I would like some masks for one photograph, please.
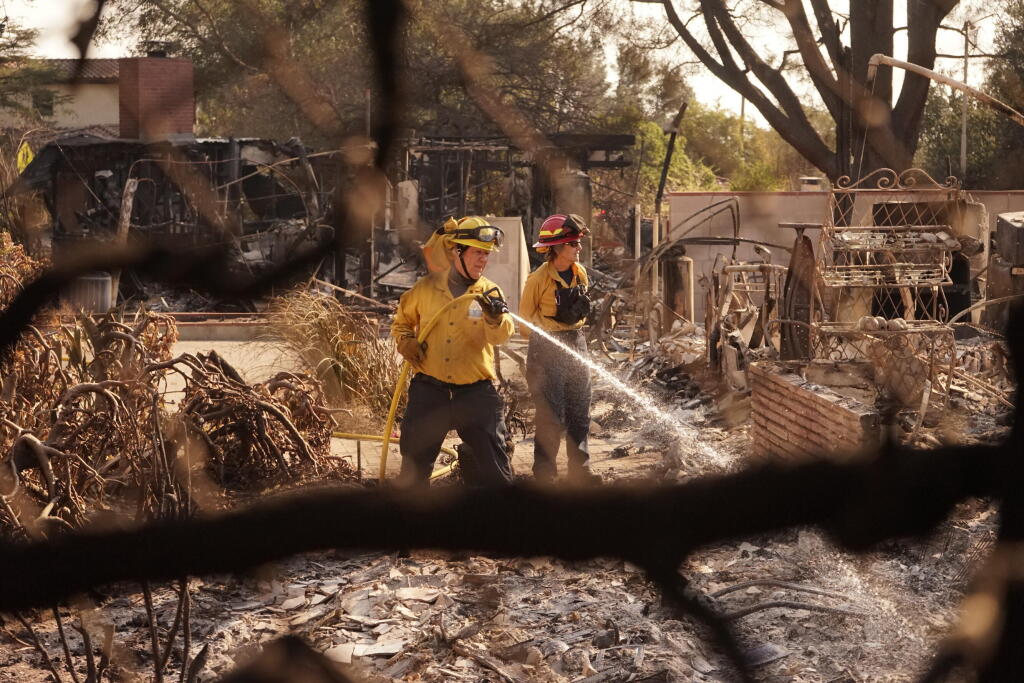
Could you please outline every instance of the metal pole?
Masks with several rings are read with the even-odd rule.
[[[368,87],[365,91],[365,101],[366,109],[365,113],[366,133],[367,140],[371,138],[371,91]]]
[[[638,263],[641,256],[641,221],[641,207],[639,203],[634,205],[634,224],[633,228],[634,236],[634,258]]]
[[[688,106],[688,101],[683,103],[679,111],[671,124],[665,157],[663,163],[656,195],[654,209],[655,215],[659,215],[667,177],[673,154],[678,131],[683,116]]]
[[[977,100],[1003,114],[1019,125],[1024,126],[1024,115],[1003,102],[985,93],[956,80],[915,64],[893,59],[883,54],[879,53],[872,56],[868,63],[867,82],[866,86],[870,91],[871,83],[875,76],[879,63],[907,70],[921,75],[964,92]]]
[[[659,285],[660,275],[659,261],[656,257],[652,264],[651,272],[652,274],[652,293],[657,301],[661,298]],[[661,219],[660,206],[654,216],[654,222],[652,228],[652,251],[656,250],[660,243]]]
[[[688,101],[684,101],[671,124],[667,148],[654,205],[654,223],[652,227],[652,250],[656,249],[660,243],[661,231],[661,206],[667,177],[673,154],[679,127],[688,106]],[[659,264],[656,259],[652,265],[652,294],[656,300],[661,300],[660,285],[660,275]]]
[[[965,92],[962,97],[962,119],[960,149],[960,155],[961,181],[965,181],[966,177],[967,161],[967,136],[968,114],[968,97]],[[964,24],[963,28],[964,36],[963,83],[968,84],[968,73],[970,44],[969,33],[971,27],[971,23],[968,19]]]

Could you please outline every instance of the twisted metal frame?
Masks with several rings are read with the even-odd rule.
[[[952,250],[957,246],[951,225],[945,224],[919,200],[923,196],[948,201],[961,197],[961,182],[952,176],[940,181],[918,168],[899,172],[883,167],[855,181],[848,176],[838,178],[830,195],[818,249],[818,285],[824,289],[811,323],[811,358],[838,361],[864,361],[874,365],[878,389],[908,407],[919,407],[926,389],[930,391],[929,405],[947,408],[956,361],[956,347],[952,328],[944,323],[947,308],[943,286],[951,284]],[[906,325],[863,324],[863,318],[880,314],[882,318],[906,318]],[[837,321],[841,307],[858,320]]]
[[[893,309],[900,303],[911,303],[919,310],[930,311],[931,317],[938,318],[938,287],[952,284],[949,273],[952,262],[953,233],[949,225],[940,224],[916,203],[886,200],[858,206],[858,198],[881,192],[893,197],[910,193],[938,193],[945,199],[955,199],[961,191],[959,181],[951,176],[941,183],[920,169],[910,169],[901,173],[888,169],[879,169],[855,182],[846,176],[839,179],[829,197],[828,212],[820,238],[819,269],[824,286],[832,287],[900,288],[904,292],[885,292],[889,300],[880,305]],[[908,292],[912,301],[896,301],[897,295],[903,300]],[[930,289],[930,297],[921,295]]]
[[[876,385],[880,391],[907,407],[916,408],[921,405],[923,393],[927,387],[930,391],[929,405],[945,409],[948,405],[957,358],[955,340],[952,328],[944,323],[924,320],[920,321],[907,321],[907,329],[860,330],[857,323],[821,322],[812,325],[811,344],[813,358],[834,361],[861,361],[870,363],[874,367]]]

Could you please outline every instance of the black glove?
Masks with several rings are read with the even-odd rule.
[[[555,293],[556,299],[556,315],[550,317],[556,321],[564,324],[573,325],[587,317],[590,313],[592,304],[584,286],[580,285],[573,287],[565,287],[556,282],[557,289]]]
[[[496,286],[483,294],[476,297],[476,301],[480,304],[484,314],[490,323],[497,323],[500,319],[502,315],[509,312],[507,303]]]

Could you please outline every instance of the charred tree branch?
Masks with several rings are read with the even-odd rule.
[[[895,449],[870,462],[843,464],[821,462],[792,467],[758,467],[730,476],[652,490],[620,488],[559,494],[520,487],[449,494],[437,492],[416,500],[404,492],[358,492],[311,495],[214,518],[158,524],[135,530],[95,534],[77,533],[46,543],[1,546],[6,572],[21,579],[0,585],[0,609],[11,610],[49,604],[92,587],[122,580],[169,580],[182,576],[238,571],[297,553],[331,548],[346,549],[432,548],[481,551],[503,556],[552,556],[573,560],[602,556],[620,557],[645,567],[675,566],[696,548],[719,541],[798,525],[820,524],[849,549],[859,550],[885,539],[928,532],[963,498],[998,493],[1000,459],[1014,449],[1006,448],[950,448],[932,451]],[[708,515],[708,510],[728,510],[730,514]],[[359,524],[339,524],[337,520],[359,520]]]

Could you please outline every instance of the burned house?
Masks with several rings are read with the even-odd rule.
[[[344,165],[339,158],[340,152],[313,153],[296,140],[284,143],[260,139],[170,139],[152,142],[78,135],[56,139],[40,151],[9,192],[33,191],[41,194],[52,220],[44,239],[50,242],[55,261],[79,243],[133,238],[178,249],[226,244],[235,250],[237,267],[252,271],[283,262],[302,248],[318,245],[333,237],[333,199],[344,176]],[[324,265],[325,276],[332,277],[333,263]]]
[[[529,232],[548,215],[561,211],[591,216],[592,210],[589,170],[601,168],[626,168],[632,164],[628,154],[635,141],[633,135],[565,134],[550,135],[543,146],[531,151],[521,149],[507,137],[426,137],[408,140],[401,168],[397,170],[399,207],[395,222],[395,228],[415,233],[421,222],[434,227],[446,216],[476,213],[521,217]]]
[[[557,211],[591,213],[590,181],[586,171],[593,167],[622,167],[630,165],[624,151],[634,143],[631,136],[557,136],[549,149],[527,155],[506,139],[417,139],[406,142],[403,164],[393,172],[400,180],[386,189],[385,212],[364,228],[341,227],[335,209],[352,176],[341,150],[316,152],[295,139],[287,142],[248,138],[206,139],[176,134],[157,135],[156,139],[108,138],[91,134],[73,134],[57,138],[42,148],[9,192],[39,192],[51,216],[44,236],[57,258],[75,243],[135,238],[177,248],[225,244],[235,249],[237,267],[251,270],[281,263],[301,249],[320,246],[340,229],[336,258],[325,260],[318,273],[321,278],[344,285],[354,281],[370,289],[397,266],[418,263],[416,244],[421,243],[444,215],[475,213],[520,216],[528,233],[544,216]]]
[[[37,193],[47,210],[46,225],[36,226],[39,240],[58,261],[82,243],[139,240],[180,250],[223,245],[231,251],[235,267],[249,273],[283,262],[302,250],[332,241],[340,220],[333,209],[349,175],[340,150],[316,152],[295,139],[286,142],[251,138],[196,138],[192,63],[157,51],[147,56],[101,61],[107,80],[117,91],[106,114],[113,124],[99,128],[57,129],[42,140],[32,139],[37,153],[6,194]],[[366,235],[354,236],[351,228],[336,242],[335,258],[326,258],[317,270],[328,280],[345,279],[346,247],[354,244],[354,262],[368,261]],[[128,273],[123,284],[138,289],[143,274]],[[96,60],[86,60],[87,69],[97,68]]]

